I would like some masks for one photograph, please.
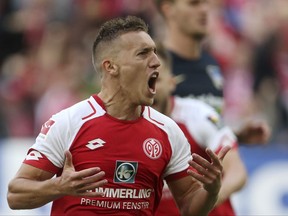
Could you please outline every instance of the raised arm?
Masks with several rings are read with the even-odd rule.
[[[168,182],[168,185],[174,197],[182,215],[207,215],[212,209],[217,201],[219,191],[221,187],[222,172],[223,168],[222,165],[222,161],[226,154],[231,148],[227,146],[220,151],[218,155],[214,154],[210,149],[206,149],[207,153],[211,159],[211,163],[197,154],[193,154],[193,160],[189,161],[190,166],[194,168],[197,171],[188,170],[189,176],[176,181]]]
[[[101,193],[87,191],[102,186],[107,183],[107,180],[102,178],[106,174],[97,167],[91,168],[76,172],[73,165],[71,153],[67,151],[66,154],[66,158],[61,177],[52,178],[54,174],[34,167],[26,164],[22,164],[15,177],[9,182],[7,198],[10,209],[30,209],[40,207],[62,196],[68,195],[75,196],[81,196],[98,197],[104,195]]]
[[[223,160],[223,171],[224,175],[222,180],[222,184],[217,201],[216,206],[222,203],[226,200],[234,193],[238,191],[245,185],[247,178],[246,168],[245,167],[240,157],[239,152],[237,148],[233,148],[228,152]]]

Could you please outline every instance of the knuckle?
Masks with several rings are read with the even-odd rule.
[[[216,176],[219,177],[223,176],[222,175],[222,171],[221,170],[217,170],[216,172]]]

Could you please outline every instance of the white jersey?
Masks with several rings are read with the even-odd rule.
[[[173,108],[171,114],[172,119],[175,120],[182,130],[187,138],[191,146],[192,152],[200,155],[208,160],[210,160],[204,149],[209,148],[217,153],[225,146],[237,147],[236,137],[230,128],[222,124],[221,118],[214,108],[203,102],[197,99],[185,98],[181,98],[176,96],[172,98],[173,104]],[[165,216],[167,215],[180,216],[180,213],[175,203],[167,185],[165,184],[161,201],[155,216]],[[228,200],[210,212],[210,215],[223,215],[223,212],[228,213],[226,215],[234,215],[230,201]]]
[[[189,141],[193,148],[195,142],[201,149],[209,148],[216,152],[224,146],[234,146],[236,142],[236,136],[228,126],[224,126],[221,117],[216,110],[207,104],[201,101],[196,99],[186,98],[174,97],[174,106],[171,114],[171,118],[177,122],[179,126],[185,130],[184,132],[189,140],[188,136],[194,139]]]
[[[134,121],[125,121],[114,118],[107,114],[103,103],[99,97],[95,95],[55,115],[43,125],[34,145],[30,149],[24,163],[29,164],[38,168],[60,175],[64,164],[65,157],[64,153],[67,149],[71,152],[74,166],[76,171],[98,166],[106,173],[105,177],[108,181],[108,185],[94,190],[104,192],[105,196],[100,198],[94,198],[65,196],[53,201],[51,215],[96,215],[100,214],[115,215],[152,215],[159,203],[163,185],[163,178],[168,178],[172,175],[174,179],[181,178],[188,168],[188,162],[191,158],[190,146],[181,130],[174,121],[150,107],[142,107],[142,117]]]

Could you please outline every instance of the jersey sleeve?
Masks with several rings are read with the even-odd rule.
[[[174,179],[172,180],[178,179],[182,177],[187,175],[186,169],[187,170],[189,166],[188,161],[192,159],[190,145],[187,140],[184,134],[177,124],[174,122],[170,124],[173,126],[169,129],[172,130],[167,134],[169,134],[169,138],[171,145],[172,151],[172,155],[164,174],[164,178],[168,181]]]
[[[215,152],[216,152],[220,149],[225,146],[229,146],[233,147],[237,146],[237,139],[235,135],[229,127],[224,125],[221,116],[213,108],[206,104],[202,103],[198,105],[202,106],[197,109],[202,111],[197,113],[197,115],[192,118],[189,124],[190,131],[198,145],[199,145],[204,149],[208,147]]]
[[[69,143],[70,131],[68,121],[65,113],[60,112],[50,118],[47,122],[43,124],[41,130],[36,139],[35,142],[28,151],[28,153],[24,161],[25,164],[28,164],[33,166],[53,173],[57,173],[59,169],[63,168],[65,157],[65,152],[68,148],[67,144]]]

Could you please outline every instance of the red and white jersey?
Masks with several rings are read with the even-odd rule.
[[[24,163],[25,163],[61,176],[65,158],[64,151],[69,150],[72,154],[73,164],[76,171],[98,166],[105,172],[108,183],[104,187],[96,188],[95,191],[103,191],[106,196],[99,198],[94,198],[67,196],[62,197],[54,201],[51,210],[51,215],[99,215],[103,214],[110,215],[153,215],[159,203],[163,186],[163,179],[178,179],[187,175],[188,162],[191,158],[190,146],[182,131],[174,121],[150,107],[144,106],[142,110],[142,116],[134,121],[125,121],[114,118],[107,114],[103,103],[98,96],[94,95],[88,99],[58,113],[43,125],[34,145],[30,149]]]
[[[208,147],[217,153],[222,147],[226,146],[237,147],[236,137],[230,128],[221,124],[221,118],[214,108],[199,100],[188,98],[181,98],[176,96],[172,98],[173,102],[173,107],[171,115],[172,119],[175,120],[182,130],[187,138],[191,146],[192,152],[200,155],[208,160],[210,160],[204,150]],[[156,216],[180,216],[180,213],[166,184],[165,184],[162,197]],[[234,213],[233,209],[229,200],[224,203],[210,212],[210,215],[233,215]]]

